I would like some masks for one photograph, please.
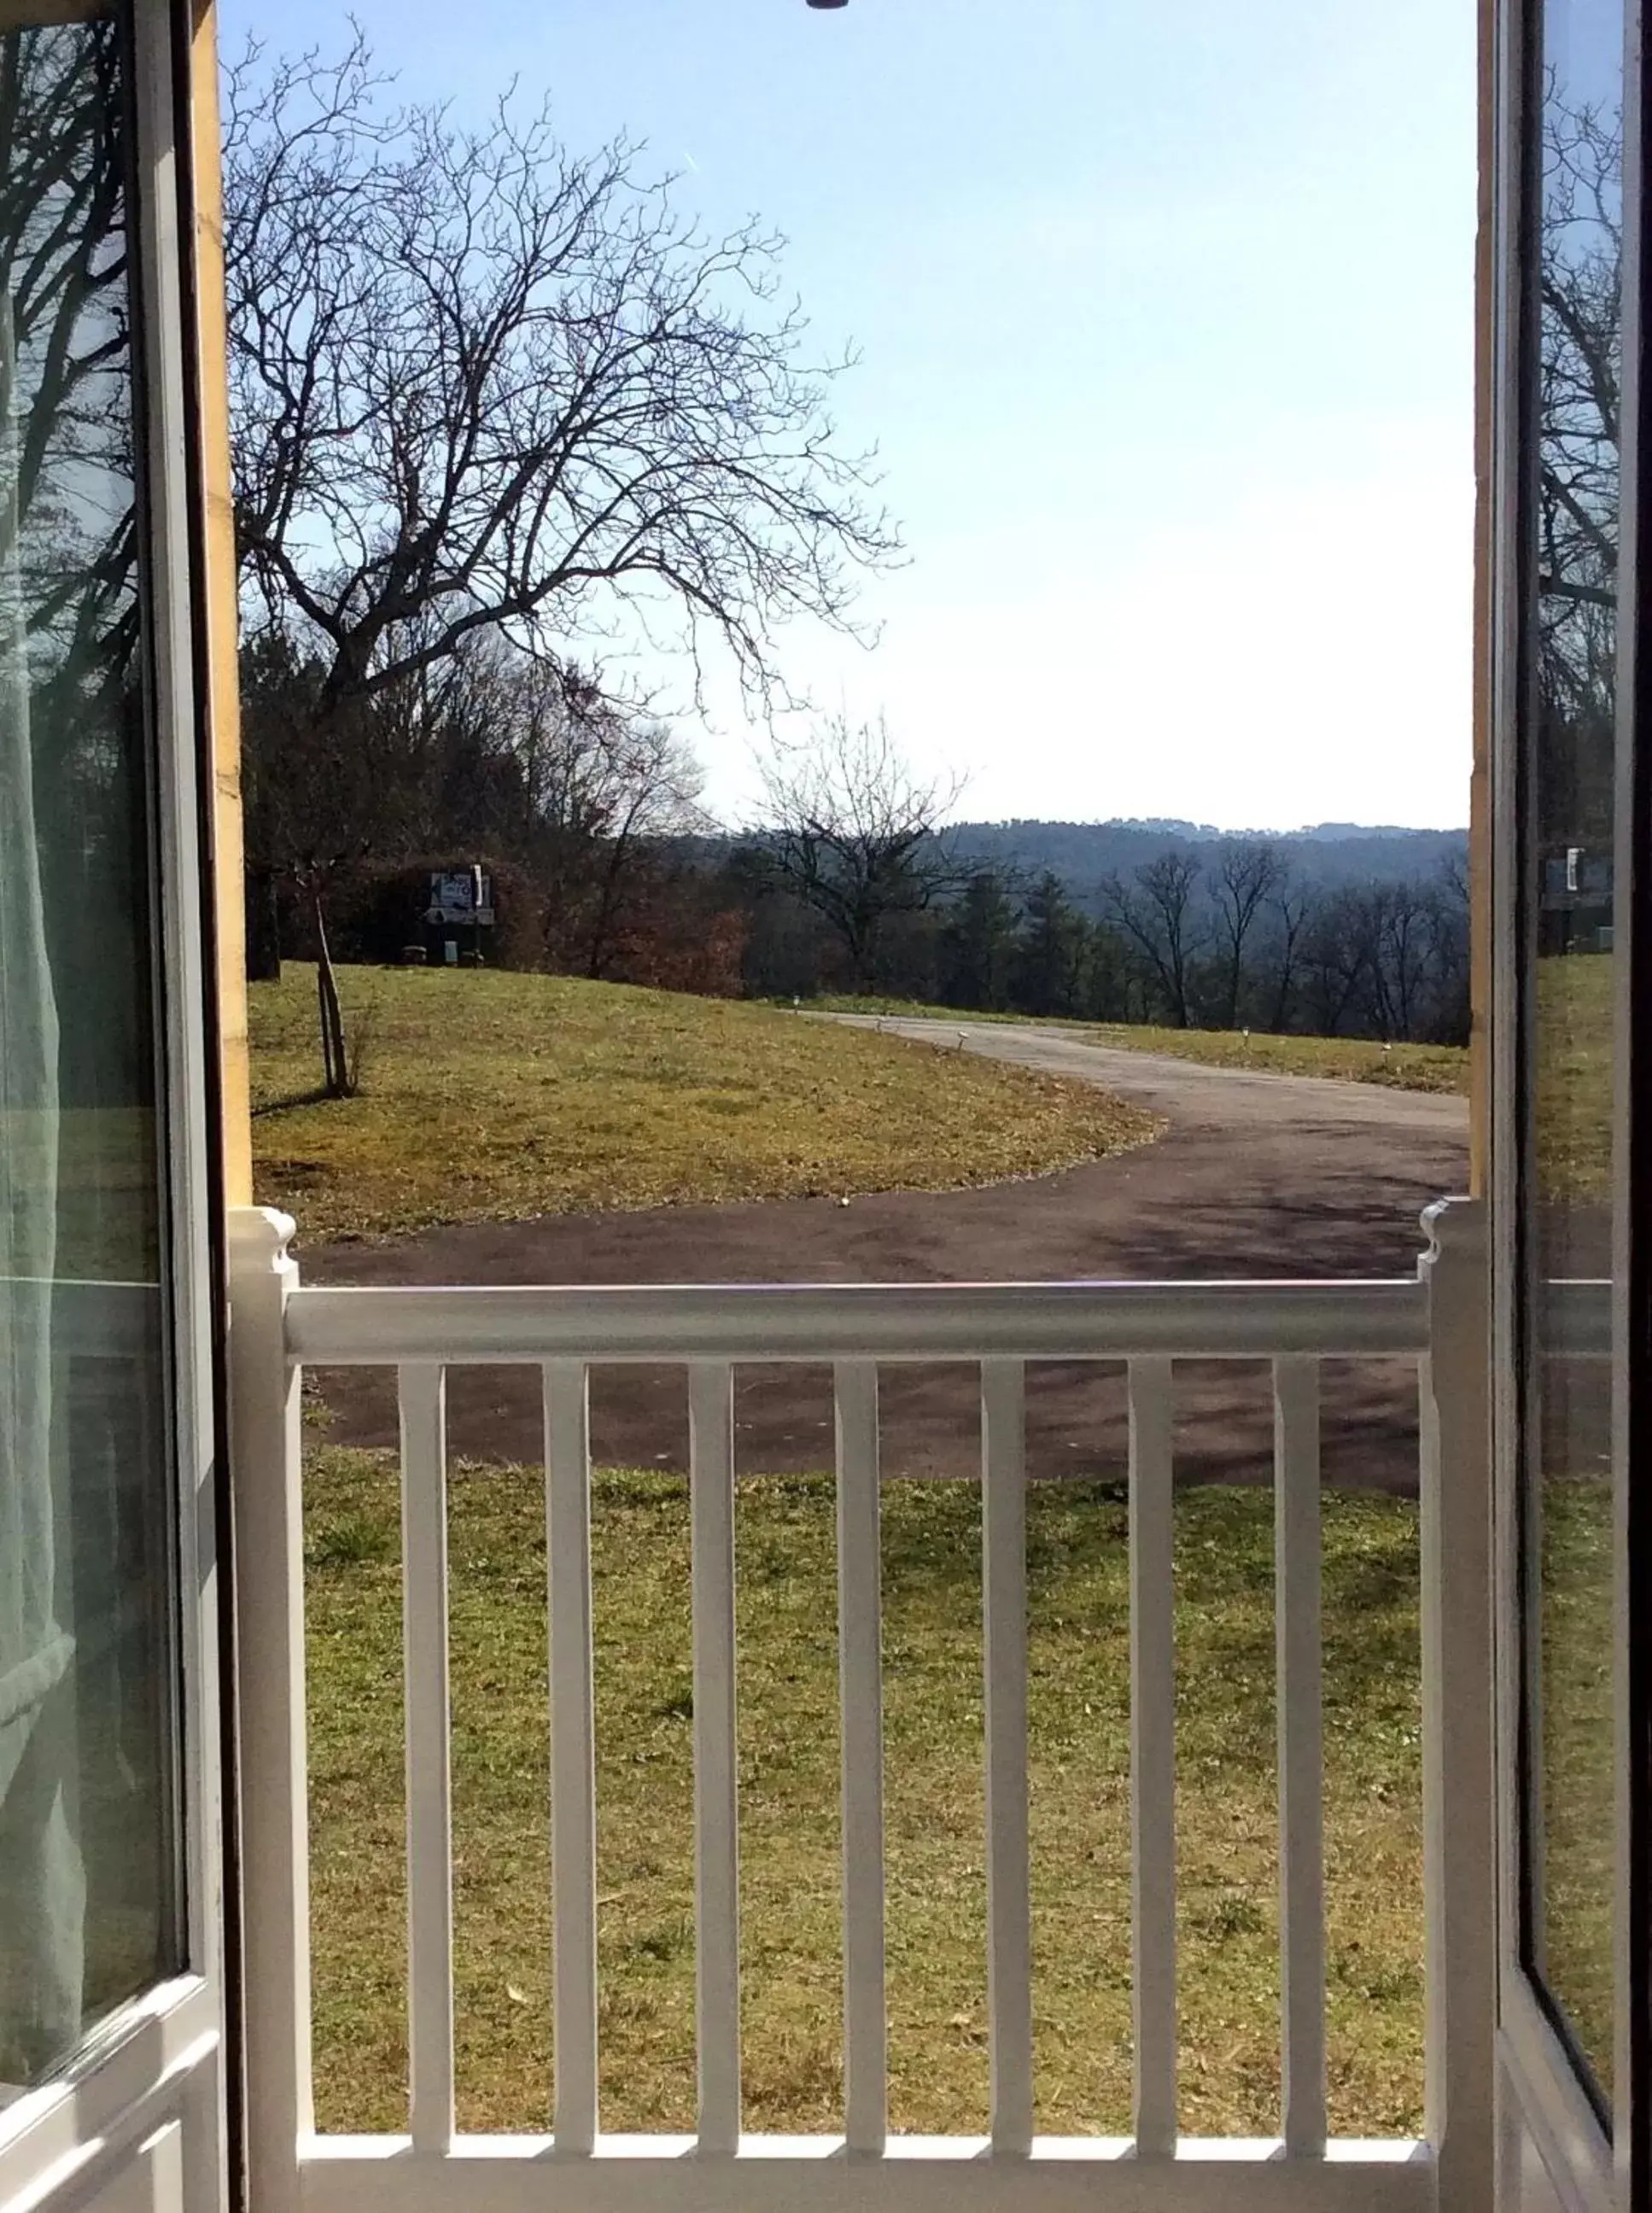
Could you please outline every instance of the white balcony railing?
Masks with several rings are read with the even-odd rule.
[[[1493,1936],[1490,1504],[1485,1459],[1485,1307],[1478,1208],[1455,1201],[1429,1211],[1434,1243],[1414,1278],[1385,1282],[548,1289],[300,1288],[282,1217],[248,1210],[235,1224],[232,1330],[247,1964],[249,2161],[255,2213],[477,2213],[629,2209],[1014,2207],[1490,2209]],[[1173,1362],[1186,1358],[1271,1361],[1274,1382],[1283,2094],[1277,2140],[1186,2139],[1177,2133],[1174,1859],[1175,1738],[1172,1590]],[[834,1368],[842,1755],[845,2132],[841,2138],[756,2138],[741,2131],[731,1381],[738,1364],[826,1362]],[[979,1363],[981,1403],[991,2132],[984,2139],[897,2137],[886,2125],[878,1371],[884,1363],[940,1359]],[[1033,2136],[1024,1446],[1025,1363],[1050,1359],[1128,1363],[1135,2134],[1127,2141]],[[1320,1363],[1345,1356],[1414,1358],[1420,1375],[1427,2014],[1425,2133],[1420,2141],[1349,2142],[1326,2137],[1320,1647]],[[466,1363],[541,1368],[548,1490],[555,2114],[545,2138],[455,2135],[443,1370]],[[690,1411],[699,2128],[691,2138],[603,2136],[597,2106],[598,1971],[587,1363],[681,1363]],[[311,2096],[298,1375],[304,1363],[396,1368],[400,1402],[405,1595],[410,2133],[401,2137],[317,2136]]]

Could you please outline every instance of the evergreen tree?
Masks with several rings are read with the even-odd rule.
[[[1046,871],[1027,897],[1024,930],[1015,952],[1014,997],[1020,1010],[1039,1015],[1076,1015],[1082,1005],[1090,930],[1069,898],[1058,875]]]
[[[948,920],[942,948],[943,992],[948,1003],[979,1011],[1001,1011],[1009,1008],[1016,948],[1017,916],[1002,875],[994,869],[982,869],[972,873]]]

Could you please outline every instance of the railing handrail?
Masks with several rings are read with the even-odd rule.
[[[1542,1356],[1573,1359],[1604,1359],[1611,1357],[1612,1289],[1611,1278],[1552,1278],[1539,1284],[1536,1302],[1536,1348]]]
[[[58,1355],[100,1359],[142,1359],[154,1355],[164,1314],[160,1283],[130,1280],[21,1277],[0,1274],[0,1322],[33,1313],[50,1327],[52,1350]]]
[[[552,2149],[570,2210],[655,2203],[662,2174],[682,2183],[672,2203],[713,2211],[742,2202],[732,1371],[741,1363],[831,1364],[836,1416],[843,1776],[845,2138],[805,2143],[818,2211],[877,2204],[907,2212],[951,2198],[960,2175],[984,2209],[1091,2203],[1093,2150],[1070,2171],[1033,2134],[1027,1692],[1025,1363],[1051,1360],[1128,1364],[1135,2137],[1130,2196],[1143,2210],[1293,2202],[1490,2213],[1495,1923],[1484,1252],[1482,1209],[1458,1201],[1429,1210],[1432,1241],[1415,1277],[1360,1280],[520,1287],[301,1287],[283,1216],[239,1214],[232,1253],[235,1498],[244,1559],[240,1674],[248,1915],[249,2165],[265,2213],[412,2213],[437,2192],[463,2213],[518,2213]],[[1274,1414],[1283,2137],[1257,2147],[1188,2143],[1176,2102],[1173,1546],[1175,1363],[1242,1359],[1271,1369]],[[991,2139],[902,2145],[887,2136],[876,1374],[880,1364],[952,1360],[979,1369]],[[1326,2094],[1319,1363],[1370,1357],[1415,1363],[1419,1393],[1427,2009],[1423,2138],[1401,2144],[1340,2144],[1327,2134]],[[486,2139],[473,2161],[455,2131],[450,1771],[448,1730],[444,1369],[498,1363],[541,1369],[545,1415],[554,1919],[555,2132],[551,2139]],[[684,1369],[691,1420],[698,2125],[692,2159],[670,2161],[674,2138],[603,2139],[599,2097],[588,1368],[646,1362]],[[405,1603],[410,2137],[317,2139],[311,2082],[300,1385],[302,1366],[399,1369]],[[1558,1283],[1551,1335],[1593,1352],[1601,1337],[1599,1286]],[[768,2198],[790,2203],[793,2167],[783,2159]]]
[[[1326,1357],[1416,1356],[1427,1350],[1429,1314],[1426,1288],[1415,1277],[1365,1280],[1260,1280],[973,1283],[702,1284],[662,1286],[295,1288],[285,1304],[286,1344],[291,1360],[320,1365],[507,1364],[568,1359],[604,1363],[712,1360],[746,1363],[858,1358],[892,1363],[992,1358],[1101,1360],[1151,1357],[1264,1360],[1295,1353]]]

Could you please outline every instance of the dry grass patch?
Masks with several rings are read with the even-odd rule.
[[[738,1488],[743,2020],[747,2126],[762,2131],[842,2127],[840,1854],[833,1489],[830,1478],[752,1478]],[[891,2112],[898,2130],[982,2131],[987,2118],[978,1491],[972,1484],[891,1482],[883,1499]],[[1278,2125],[1277,1886],[1271,1496],[1211,1488],[1184,1493],[1177,1506],[1181,2124],[1192,2132],[1272,2133]],[[1125,1507],[1116,1485],[1037,1485],[1029,1498],[1030,1686],[1038,2127],[1047,2133],[1127,2132],[1130,2107],[1127,1588]],[[672,1476],[603,1472],[594,1488],[602,2125],[608,2130],[691,2128],[694,2106],[692,1694],[687,1485]],[[451,1535],[460,2119],[466,2130],[543,2129],[552,2076],[544,1525],[539,1470],[461,1466],[452,1478]],[[311,1460],[307,1494],[318,2102],[324,2129],[405,2126],[398,1480],[387,1456],[323,1449]],[[1332,2123],[1341,2133],[1410,2133],[1420,2124],[1423,1994],[1416,1508],[1401,1500],[1328,1495],[1325,1502],[1328,1936]]]
[[[1214,1065],[1259,1072],[1365,1082],[1421,1092],[1466,1094],[1469,1082],[1467,1052],[1457,1047],[1350,1039],[1335,1039],[1225,1031],[1180,1031],[1166,1027],[1088,1024],[1075,1033],[1086,1043],[1168,1055]]]
[[[808,1022],[772,1009],[549,977],[471,972],[344,970],[340,977],[348,1022],[368,1025],[363,1093],[353,1100],[317,1100],[314,969],[291,963],[281,985],[252,987],[257,1196],[295,1213],[309,1237],[393,1234],[430,1225],[680,1203],[954,1188],[1057,1170],[1149,1140],[1154,1119],[1083,1084],[933,1052],[896,1039]]]

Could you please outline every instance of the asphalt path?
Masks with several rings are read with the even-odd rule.
[[[1467,1102],[1457,1095],[1406,1091],[1387,1084],[1234,1070],[1175,1057],[1093,1045],[1071,1028],[1042,1025],[847,1015],[817,1017],[925,1043],[942,1052],[958,1051],[1088,1082],[1171,1119],[1179,1131],[1209,1129],[1228,1142],[1236,1134],[1285,1120],[1316,1132],[1332,1124],[1393,1132],[1409,1130],[1467,1148]]]
[[[310,1248],[301,1255],[307,1277],[333,1283],[554,1283],[1366,1277],[1411,1273],[1421,1249],[1420,1209],[1466,1182],[1467,1115],[1464,1100],[1379,1085],[1261,1074],[1092,1046],[1056,1027],[884,1019],[881,1027],[932,1049],[936,1085],[945,1085],[948,1056],[965,1051],[1093,1083],[1165,1118],[1157,1143],[1059,1174],[963,1192],[700,1205],[443,1228],[394,1241]],[[1402,1363],[1332,1363],[1326,1365],[1325,1476],[1332,1484],[1405,1490],[1415,1487],[1415,1378]],[[1039,1363],[1028,1374],[1028,1468],[1033,1476],[1122,1477],[1126,1439],[1122,1372],[1099,1363]],[[1268,1480],[1272,1411],[1266,1368],[1224,1363],[1179,1364],[1178,1472],[1190,1479]],[[882,1389],[885,1472],[955,1477],[978,1468],[978,1390],[967,1368],[940,1365],[886,1369]],[[830,1466],[832,1430],[829,1373],[823,1368],[745,1369],[736,1383],[736,1458],[744,1470],[783,1473]],[[593,1371],[593,1446],[602,1463],[686,1466],[686,1417],[680,1371],[613,1369]],[[525,1370],[455,1370],[449,1381],[449,1436],[455,1454],[537,1462],[542,1451],[537,1375]],[[397,1432],[390,1379],[362,1370],[320,1376],[338,1442],[389,1444]]]

